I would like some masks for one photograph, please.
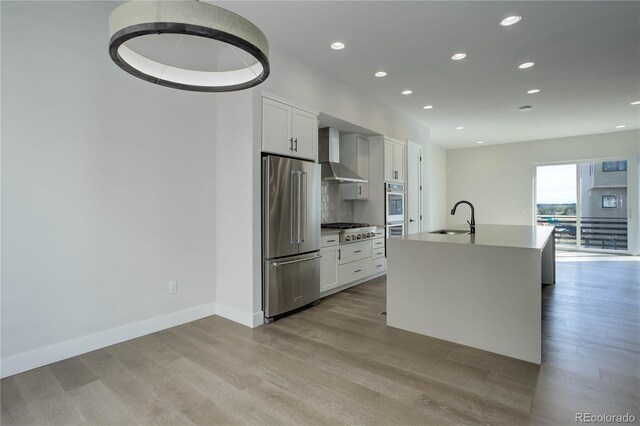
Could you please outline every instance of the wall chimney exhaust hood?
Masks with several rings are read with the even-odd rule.
[[[340,158],[339,147],[339,131],[334,128],[327,127],[319,130],[319,137],[318,141],[319,149],[319,160],[321,167],[321,174],[322,182],[329,183],[349,183],[358,182],[365,183],[368,181],[339,163]]]

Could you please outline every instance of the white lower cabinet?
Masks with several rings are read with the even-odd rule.
[[[380,238],[352,243],[340,244],[336,242],[338,235],[324,235],[322,239],[322,247],[320,251],[322,257],[320,261],[320,292],[325,293],[330,290],[386,271],[385,238]]]
[[[385,248],[383,247],[384,248],[374,249],[373,249],[371,254],[371,258],[374,259],[384,258],[386,253],[385,252]]]
[[[321,248],[320,252],[321,256],[320,263],[320,292],[324,292],[332,289],[340,285],[341,285],[339,278],[339,258],[340,246],[334,246]]]
[[[342,244],[341,247],[341,254],[340,265],[344,264],[358,260],[372,257],[371,256],[371,245],[370,241],[356,242],[358,243]]]
[[[339,270],[339,277],[340,285],[342,285],[367,277],[371,274],[371,262],[370,257],[364,259],[340,265]]]
[[[374,274],[381,272],[386,271],[386,266],[387,260],[384,256],[380,258],[374,259],[371,260],[371,273]]]

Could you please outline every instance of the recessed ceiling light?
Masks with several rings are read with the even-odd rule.
[[[533,67],[535,64],[535,62],[525,62],[519,65],[518,66],[519,69],[525,69]]]
[[[335,42],[331,44],[331,48],[335,50],[342,50],[345,46],[345,44],[341,42]]]
[[[531,106],[525,105],[527,106],[523,106],[519,107],[519,110],[522,112],[527,112],[531,110],[532,110],[532,106]]]
[[[478,144],[482,144],[485,142],[483,141],[477,141]]]
[[[401,92],[403,95],[409,95],[413,93],[412,90],[405,90]]]
[[[616,128],[619,129],[624,128],[627,126],[625,125],[617,125]]]
[[[450,58],[453,60],[459,60],[463,59],[467,56],[466,53],[456,53]]]
[[[523,17],[516,15],[513,16],[510,16],[502,20],[500,23],[501,26],[510,26],[515,24],[521,21]]]
[[[465,128],[463,126],[460,126],[456,127],[456,130],[462,130]]]
[[[630,105],[640,105],[640,99],[639,101],[635,101],[630,103]]]
[[[542,90],[538,89],[532,89],[527,91],[527,94],[535,94],[540,92]]]
[[[374,73],[375,77],[385,77],[387,74],[388,73],[383,71],[379,71]]]
[[[426,110],[433,109],[433,106],[431,105],[427,105],[422,108]]]

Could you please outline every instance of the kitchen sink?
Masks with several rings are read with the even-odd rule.
[[[465,230],[451,230],[443,229],[445,230],[434,231],[429,233],[435,234],[448,235],[459,235],[470,234],[470,232]]]

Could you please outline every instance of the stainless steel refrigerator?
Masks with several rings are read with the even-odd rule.
[[[320,165],[311,162],[276,156],[266,156],[262,158],[263,254],[263,308],[266,321],[271,322],[276,316],[319,300],[320,264]]]

